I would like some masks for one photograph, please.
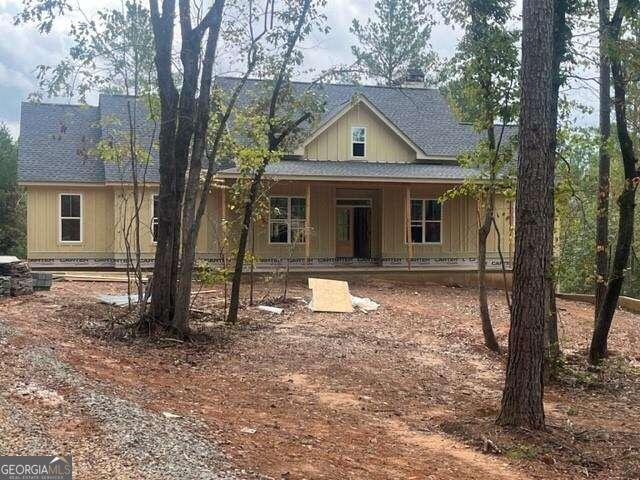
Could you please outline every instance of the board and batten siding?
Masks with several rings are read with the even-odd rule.
[[[114,249],[114,222],[113,195],[112,189],[107,187],[49,186],[27,186],[27,246],[29,257],[45,257],[49,255],[53,258],[66,256],[87,257],[103,256]],[[81,224],[82,232],[82,241],[78,243],[70,243],[60,242],[59,219],[60,208],[59,197],[60,193],[78,194],[82,195],[82,220]]]
[[[267,198],[273,196],[299,197],[307,198],[307,184],[310,188],[310,227],[307,233],[311,240],[310,257],[317,258],[330,258],[334,256],[335,246],[335,216],[334,185],[317,182],[313,183],[280,181],[281,182],[264,182],[263,193]],[[253,230],[249,234],[247,250],[248,253],[254,252],[260,262],[261,260],[277,258],[286,259],[290,254],[292,258],[304,258],[306,254],[305,244],[298,244],[294,245],[269,243],[269,214],[265,212],[262,219],[252,226]],[[243,210],[233,211],[227,202],[226,214],[232,229],[231,239],[238,237],[240,220]]]
[[[372,111],[364,104],[358,103],[338,119],[305,147],[305,157],[310,160],[331,161],[346,161],[353,160],[375,162],[394,162],[402,163],[415,161],[416,153],[401,137],[390,128]],[[351,128],[357,126],[366,127],[365,157],[353,158],[351,148]]]
[[[70,257],[99,259],[112,258],[121,259],[125,257],[124,232],[129,225],[133,215],[133,192],[131,187],[111,186],[97,186],[85,187],[57,185],[53,186],[26,186],[27,196],[27,246],[29,258],[59,258]],[[61,193],[78,194],[82,195],[82,241],[78,243],[60,242],[59,221],[59,197]],[[207,206],[198,236],[197,247],[197,256],[208,256],[217,255],[218,236],[216,234],[220,224],[216,197],[212,193],[207,200]],[[153,194],[157,194],[157,187],[147,187],[140,210],[141,230],[140,234],[141,250],[144,258],[152,258],[155,253],[151,227]],[[133,245],[133,227],[131,227],[130,240]]]
[[[428,257],[474,257],[477,253],[477,238],[478,224],[477,201],[469,197],[459,197],[443,202],[442,209],[441,244],[412,244],[412,258]],[[405,219],[407,186],[397,185],[383,187],[383,220],[382,253],[385,258],[406,258],[409,250],[406,241],[406,228]],[[510,202],[500,197],[496,202],[496,221],[500,229],[502,251],[506,258],[510,257],[513,249],[510,222]],[[438,199],[451,185],[435,185],[409,186],[411,199]],[[493,228],[487,242],[487,251],[490,256],[498,253],[497,236]]]

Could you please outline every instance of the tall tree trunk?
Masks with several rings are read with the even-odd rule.
[[[618,237],[608,284],[597,319],[591,343],[589,359],[592,363],[596,363],[606,356],[608,336],[624,280],[624,275],[628,262],[633,238],[636,184],[638,173],[636,169],[636,158],[633,143],[628,130],[626,112],[626,86],[620,52],[614,51],[611,55],[611,68],[613,80],[617,135],[624,169],[625,181],[624,190],[618,199],[619,215]],[[609,45],[618,45],[625,13],[631,9],[625,0],[620,0],[613,17],[609,29]]]
[[[164,0],[161,13],[156,0],[151,0],[150,5],[154,36],[155,58],[160,100],[159,163],[160,180],[158,201],[159,209],[158,233],[153,275],[150,325],[170,326],[175,300],[175,269],[178,263],[174,261],[173,253],[178,247],[176,219],[179,213],[176,201],[175,181],[176,177],[176,162],[174,151],[178,104],[178,93],[173,81],[172,70],[172,53],[174,29],[175,0]]]
[[[495,113],[494,107],[491,103],[493,83],[492,78],[492,68],[485,62],[485,68],[480,68],[478,75],[478,82],[481,90],[484,94],[483,122],[486,126],[487,142],[491,157],[489,166],[490,176],[483,218],[478,230],[478,271],[479,307],[483,334],[485,346],[495,352],[499,352],[499,345],[495,337],[488,304],[486,278],[486,263],[487,241],[494,219],[495,201],[496,166],[498,159],[498,152],[496,146],[495,129],[494,125]],[[478,2],[470,2],[469,9],[471,20],[470,31],[474,41],[480,43],[485,33],[489,29],[486,12],[481,7]]]
[[[553,86],[550,72],[553,64],[554,40],[554,0],[523,0],[522,83],[520,121],[520,143],[518,171],[513,302],[505,385],[502,400],[501,411],[497,420],[499,425],[520,426],[536,429],[544,428],[545,420],[543,402],[544,328],[546,316],[550,244],[553,232],[548,193],[554,181],[554,164],[550,146],[549,110]]]
[[[272,153],[277,151],[284,139],[303,123],[311,119],[311,112],[304,113],[278,134],[274,122],[276,116],[278,103],[285,81],[295,47],[299,40],[311,5],[311,0],[303,0],[302,6],[293,31],[287,38],[286,47],[275,80],[270,100],[267,118],[268,130],[268,152]],[[269,161],[267,156],[262,162],[253,175],[248,193],[245,198],[244,211],[234,269],[229,310],[227,317],[227,322],[236,323],[239,306],[239,298],[243,267],[247,244],[255,203],[262,179]]]
[[[225,1],[219,0],[213,6],[215,14],[211,18],[208,37],[203,59],[200,89],[195,116],[195,128],[187,181],[182,210],[182,217],[183,227],[181,248],[182,252],[177,281],[177,287],[175,309],[172,324],[174,330],[185,333],[188,329],[188,319],[191,300],[192,277],[195,260],[197,238],[200,227],[202,216],[197,215],[198,202],[206,204],[206,200],[209,193],[209,186],[205,180],[205,189],[200,189],[202,165],[202,161],[206,148],[206,136],[209,123],[211,104],[210,99],[213,76],[213,69]]]
[[[160,120],[161,125],[159,147],[160,175],[158,238],[155,259],[150,323],[173,329],[179,336],[185,333],[185,315],[175,316],[176,298],[178,290],[178,275],[180,263],[183,203],[187,169],[192,160],[196,163],[201,160],[208,119],[208,97],[211,80],[210,68],[214,58],[218,32],[214,30],[217,22],[218,28],[225,0],[217,0],[196,26],[192,26],[191,1],[179,0],[178,18],[181,30],[181,45],[180,52],[182,85],[179,94],[173,79],[173,42],[176,0],[163,0],[161,12],[157,0],[150,0],[151,19],[153,28],[156,66],[161,109]],[[197,119],[196,96],[199,89],[207,105],[207,112],[202,111],[203,103]],[[209,29],[209,39],[205,56],[201,59],[202,39]],[[184,291],[182,289],[180,305],[184,311]],[[200,65],[202,59],[204,71],[201,78]],[[199,154],[198,158],[191,158],[194,151]],[[189,192],[189,200],[196,194]],[[199,182],[200,170],[196,175]]]
[[[611,100],[610,96],[611,84],[611,75],[608,48],[608,29],[610,10],[609,0],[598,0],[599,22],[599,128],[600,137],[598,185],[597,196],[596,225],[596,252],[595,257],[596,273],[594,322],[596,321],[606,292],[609,263],[608,254],[609,248],[608,244],[609,222],[609,191],[610,161],[608,146],[611,133]]]
[[[549,111],[548,124],[550,140],[549,146],[551,158],[555,166],[557,153],[557,138],[559,91],[564,79],[560,69],[563,60],[568,50],[571,33],[568,28],[566,19],[569,0],[556,0],[554,12],[554,34],[552,68],[550,74],[552,78],[552,84],[551,97],[549,103]],[[545,346],[545,357],[548,374],[554,374],[549,369],[556,365],[561,354],[558,331],[558,321],[555,294],[556,296],[555,267],[553,262],[554,254],[553,229],[555,225],[555,183],[551,181],[548,185],[547,198],[548,210],[550,214],[549,222],[551,223],[552,235],[548,245],[549,250],[548,255],[549,260],[548,269],[547,289],[546,294],[547,302],[545,310],[546,314],[544,334]]]

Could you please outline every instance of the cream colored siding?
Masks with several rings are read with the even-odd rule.
[[[355,160],[377,162],[413,162],[416,158],[415,151],[396,133],[389,127],[373,112],[363,104],[357,104],[324,131],[305,148],[305,156],[311,160],[338,161]],[[365,150],[366,156],[353,158],[351,154],[351,127],[360,126],[366,127],[366,143]]]
[[[135,240],[133,227],[130,223],[134,212],[133,192],[131,187],[113,186],[84,187],[57,185],[55,186],[27,186],[27,245],[29,258],[46,259],[68,258],[109,259],[124,259],[126,251],[124,232],[130,227],[130,241],[133,249]],[[82,242],[69,243],[60,241],[59,222],[59,196],[64,193],[80,194],[82,198],[82,216],[81,220]],[[197,240],[197,255],[202,256],[217,255],[218,233],[220,223],[216,207],[216,198],[213,194],[208,197],[207,206]],[[152,259],[155,251],[151,230],[152,207],[153,195],[157,193],[157,187],[149,187],[145,193],[140,211],[141,223],[140,241],[143,258]]]
[[[452,257],[475,256],[477,252],[477,236],[478,224],[477,203],[475,199],[467,197],[458,197],[442,203],[441,244],[412,244],[412,257]],[[406,186],[385,186],[383,190],[384,213],[383,218],[383,257],[406,258],[409,250],[405,237],[406,226],[405,222]],[[501,231],[502,246],[503,254],[508,257],[512,250],[511,234],[509,226],[509,202],[503,199],[498,199],[496,206],[497,222]],[[431,185],[429,186],[410,186],[410,197],[417,199],[438,198],[450,187],[446,185]],[[493,229],[488,241],[488,254],[497,254],[497,237]]]
[[[53,258],[115,258],[121,261],[125,254],[123,230],[132,214],[132,189],[113,186],[101,187],[28,186],[28,258],[42,259]],[[325,182],[281,181],[265,185],[265,195],[297,196],[306,198],[308,185],[310,193],[309,212],[310,221],[308,238],[310,259],[332,259],[336,254],[335,224],[336,220],[336,199],[371,199],[371,254],[373,258],[392,259],[406,259],[409,251],[405,238],[406,185],[345,182],[333,183]],[[413,244],[411,248],[413,258],[475,258],[477,250],[477,205],[474,199],[461,197],[446,201],[442,207],[441,244]],[[202,258],[218,258],[225,238],[234,241],[238,239],[240,211],[229,209],[229,200],[225,200],[227,217],[232,223],[226,232],[221,221],[222,190],[216,190],[209,196],[197,243],[197,257]],[[82,219],[83,239],[81,243],[66,244],[59,241],[59,193],[82,194]],[[291,252],[293,258],[305,258],[307,253],[305,244],[290,246],[286,244],[273,244],[269,242],[268,215],[255,226],[255,236],[250,231],[248,253],[252,251],[252,243],[255,239],[255,253],[259,260],[286,259]],[[152,199],[157,189],[151,188],[146,191],[141,213],[141,244],[144,259],[152,259],[155,251],[151,231]],[[503,253],[508,260],[513,254],[513,238],[510,202],[499,197],[496,207],[496,220],[501,232]],[[438,198],[451,186],[442,184],[409,185],[411,198]],[[497,237],[493,229],[488,240],[488,254],[491,259],[497,257]],[[227,256],[236,246],[227,246]],[[125,203],[129,203],[129,212],[125,213]]]
[[[30,256],[52,253],[57,255],[90,256],[113,250],[113,230],[114,224],[112,194],[110,189],[103,187],[53,187],[39,186],[37,187],[27,187],[27,248]],[[59,219],[60,210],[59,197],[60,193],[78,194],[82,195],[82,210],[81,214],[82,242],[74,243],[68,243],[60,242]]]

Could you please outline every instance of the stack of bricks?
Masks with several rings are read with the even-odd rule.
[[[10,277],[10,295],[13,296],[33,294],[33,282],[30,269],[27,262],[16,260],[12,261],[0,262],[0,277]],[[0,286],[0,296],[3,292],[3,287]],[[0,285],[3,283],[0,280]]]

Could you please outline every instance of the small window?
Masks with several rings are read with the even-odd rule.
[[[82,242],[82,230],[81,221],[82,209],[81,194],[60,194],[60,242]]]
[[[411,213],[410,239],[411,243],[441,243],[441,233],[442,215],[441,204],[436,200],[411,199]]]
[[[366,139],[366,127],[352,127],[351,131],[352,153],[352,157],[365,157],[366,153],[366,147],[365,149]]]
[[[159,200],[159,195],[152,195],[152,208],[151,229],[152,239],[154,243],[157,243],[158,235],[158,222]]]
[[[294,244],[306,242],[306,199],[302,197],[270,197],[269,228],[270,243]]]

